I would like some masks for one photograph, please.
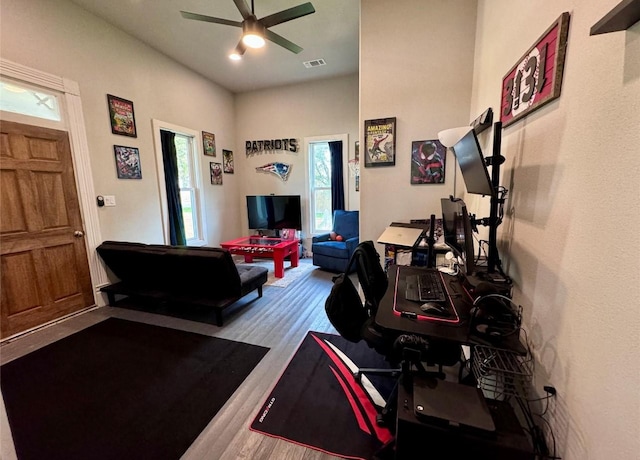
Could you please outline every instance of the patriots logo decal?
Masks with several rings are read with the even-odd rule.
[[[292,165],[279,162],[272,162],[259,167],[256,167],[256,171],[275,174],[277,176],[283,181],[287,181]]]

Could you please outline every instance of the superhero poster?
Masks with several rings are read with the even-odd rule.
[[[365,167],[384,166],[395,166],[395,160],[396,118],[384,118],[386,119],[369,120],[365,120]]]
[[[111,127],[112,133],[136,138],[137,136],[133,104],[132,101],[127,100],[108,94],[107,95]]]
[[[114,149],[117,173],[117,177],[120,179],[142,179],[140,157],[138,148],[114,145]]]
[[[223,183],[222,168],[222,164],[218,162],[210,162],[210,176],[212,185],[222,185]]]
[[[423,141],[413,141],[411,155],[411,184],[441,184],[445,182],[445,170],[446,148],[437,140],[425,140]]]

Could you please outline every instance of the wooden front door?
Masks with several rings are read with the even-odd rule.
[[[4,338],[85,308],[95,304],[92,287],[76,188],[68,132],[3,121],[0,127],[0,284],[1,295],[0,337]]]

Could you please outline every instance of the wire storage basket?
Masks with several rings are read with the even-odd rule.
[[[523,355],[507,350],[481,345],[475,345],[473,349],[472,371],[480,388],[484,391],[486,396],[495,399],[502,399],[506,396],[514,396],[520,398],[527,398],[528,390],[532,381],[533,371],[533,359],[530,353]]]

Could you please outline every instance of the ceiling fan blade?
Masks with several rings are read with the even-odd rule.
[[[180,11],[183,18],[188,19],[197,20],[207,22],[220,24],[238,27],[242,27],[242,22],[235,21],[219,18],[207,16],[189,12],[184,11]]]
[[[265,38],[287,49],[296,54],[300,53],[304,49],[294,43],[275,33],[267,29],[264,34]]]
[[[244,20],[245,19],[246,19],[252,15],[253,15],[252,11],[249,8],[245,0],[234,0],[234,2],[236,6],[240,12]]]
[[[313,5],[309,2],[296,6],[265,17],[259,20],[266,28],[279,24],[311,14],[315,12]],[[240,1],[242,0],[235,0]]]

